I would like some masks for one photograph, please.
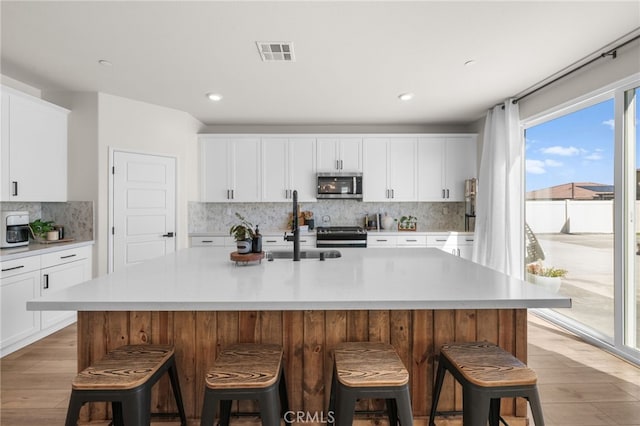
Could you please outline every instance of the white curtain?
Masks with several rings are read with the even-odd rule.
[[[524,145],[520,128],[518,106],[509,99],[503,105],[499,105],[488,111],[485,123],[483,142],[477,188],[475,239],[473,251],[473,261],[518,278],[523,278],[524,259],[523,226],[523,161]]]

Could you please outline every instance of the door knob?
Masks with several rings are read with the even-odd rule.
[[[168,232],[168,233],[163,235],[163,237],[167,237],[170,238],[174,237],[174,232]]]

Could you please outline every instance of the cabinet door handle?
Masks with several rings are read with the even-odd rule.
[[[340,160],[340,168],[342,171],[343,167],[343,160]]]
[[[12,181],[12,196],[17,196],[18,194],[18,182],[16,181]]]
[[[446,198],[449,199],[449,189],[447,189],[446,192]]]
[[[18,266],[12,267],[0,270],[3,272],[24,268],[24,265],[20,265]]]
[[[234,199],[235,197],[234,193],[234,189],[231,189],[231,199]]]
[[[445,196],[445,189],[442,189],[442,197],[444,200]]]
[[[168,233],[163,235],[163,237],[172,238],[174,237],[174,232],[168,232]]]
[[[395,198],[395,194],[394,189],[391,189],[391,197],[392,199]]]
[[[230,199],[230,191],[231,190],[227,189],[227,199]]]
[[[386,242],[389,240],[383,239],[376,239],[377,242]]]
[[[336,160],[336,169],[338,170],[340,169],[339,160]]]
[[[66,259],[71,258],[76,256],[76,254],[69,254],[71,255],[61,256],[60,255],[60,259]]]
[[[445,242],[448,240],[444,239],[436,239],[437,242]]]
[[[407,239],[406,242],[417,242],[417,240],[415,239]]]
[[[49,276],[48,274],[44,274],[43,277],[44,280],[43,285],[43,289],[48,289],[49,287]]]
[[[460,256],[461,252],[460,254],[460,249],[457,249],[457,255]]]
[[[213,243],[213,241],[211,240],[202,240],[201,243]]]

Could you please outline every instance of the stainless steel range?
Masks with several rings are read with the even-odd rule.
[[[351,247],[367,247],[367,232],[364,228],[357,226],[332,226],[328,227],[316,227],[316,247],[328,248]]]

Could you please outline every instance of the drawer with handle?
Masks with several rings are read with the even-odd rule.
[[[82,260],[88,258],[91,254],[91,246],[85,246],[76,248],[63,250],[41,255],[41,268],[45,268],[61,264]]]
[[[191,247],[212,246],[217,247],[232,246],[234,241],[232,237],[220,236],[197,236],[191,237]]]
[[[414,235],[408,236],[410,235],[404,236],[397,236],[397,247],[427,247],[427,237],[424,235]]]
[[[20,274],[29,272],[39,270],[41,266],[41,256],[30,256],[24,258],[0,262],[0,267],[1,271],[0,274],[0,278],[5,278]]]
[[[382,247],[396,247],[397,243],[397,237],[392,235],[382,235],[378,236],[372,235],[367,235],[367,247],[373,247],[371,248]]]

